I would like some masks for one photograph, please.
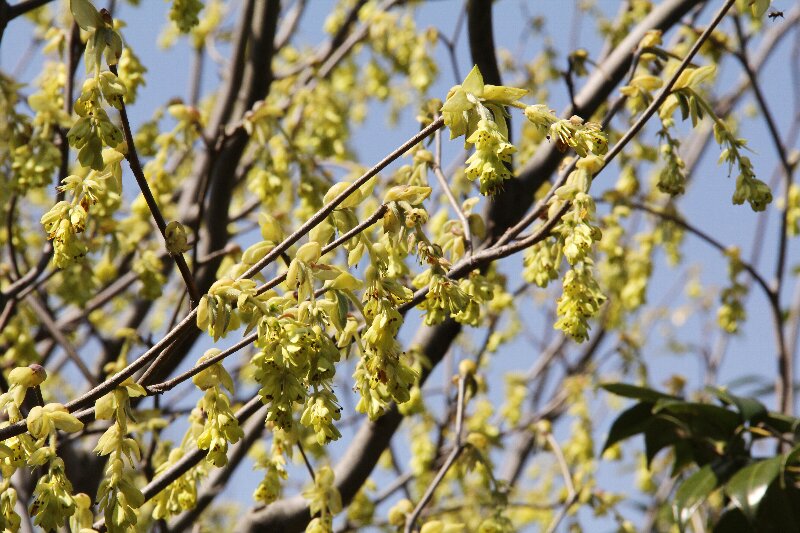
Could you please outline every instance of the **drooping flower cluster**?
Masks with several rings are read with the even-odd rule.
[[[229,399],[222,389],[223,387],[233,394],[234,390],[233,380],[230,375],[220,363],[215,363],[194,376],[193,383],[201,390],[206,392],[196,406],[204,413],[205,421],[203,430],[197,439],[197,447],[203,450],[208,450],[207,461],[218,467],[224,466],[227,462],[228,443],[234,443],[243,437],[243,432],[239,426],[238,421],[231,408]],[[213,348],[205,353],[196,363],[199,364],[219,354],[220,350]]]
[[[183,474],[153,497],[154,505],[153,516],[157,519],[165,519],[195,507],[197,500],[197,490],[199,482],[208,474],[209,461],[202,461]],[[188,417],[189,426],[180,445],[170,450],[167,456],[159,464],[156,460],[156,475],[166,472],[183,458],[187,454],[198,448],[198,440],[205,427],[204,415],[200,408],[194,408]],[[167,445],[172,444],[166,441]]]
[[[386,406],[392,401],[401,404],[409,400],[411,387],[416,382],[417,374],[410,366],[396,339],[397,334],[404,320],[397,308],[412,297],[411,291],[370,264],[367,270],[366,277],[367,286],[363,311],[367,326],[361,337],[363,353],[354,374],[355,388],[361,395],[356,408],[359,412],[367,413],[372,420],[382,415]]]
[[[313,518],[306,528],[306,533],[327,533],[333,530],[333,519],[342,509],[342,503],[341,496],[334,483],[334,473],[330,467],[326,466],[318,469],[315,475],[313,486],[302,493],[309,502],[309,510]]]
[[[281,487],[282,481],[288,478],[288,474],[286,470],[286,457],[292,448],[292,443],[287,432],[280,429],[275,429],[272,433],[271,456],[259,458],[256,463],[257,467],[265,470],[264,476],[254,492],[253,497],[255,501],[260,502],[266,505],[271,503],[279,498],[282,492]]]
[[[715,139],[723,150],[720,156],[720,163],[726,162],[731,170],[735,164],[739,171],[733,196],[733,203],[739,205],[747,201],[754,211],[763,211],[772,200],[772,194],[768,185],[756,177],[750,158],[740,152],[746,148],[746,141],[735,136],[730,126],[716,116],[712,107],[700,93],[700,86],[715,75],[716,69],[713,65],[696,68],[688,68],[683,71],[673,87],[671,93],[659,110],[659,114],[663,121],[671,118],[676,109],[680,107],[684,120],[690,116],[694,127],[707,115],[714,120],[713,130]]]
[[[589,156],[578,161],[576,170],[571,173],[564,184],[556,190],[549,207],[549,216],[554,217],[568,201],[571,206],[551,232],[556,237],[541,241],[526,254],[524,277],[543,287],[558,276],[558,269],[562,254],[570,266],[563,279],[563,293],[557,302],[557,313],[559,318],[554,327],[562,330],[580,343],[588,338],[589,319],[597,316],[605,299],[593,275],[594,262],[590,254],[593,244],[601,239],[602,233],[594,223],[595,211],[594,201],[588,193],[593,176],[603,165],[603,159],[597,156]]]
[[[137,510],[144,502],[144,496],[137,486],[134,474],[135,462],[141,459],[139,446],[135,439],[128,436],[128,422],[131,410],[130,397],[146,395],[145,389],[129,378],[122,383],[116,389],[97,400],[95,404],[95,418],[102,420],[111,420],[112,424],[100,438],[94,451],[99,455],[109,456],[97,496],[98,507],[104,512],[106,528],[112,533],[127,531],[137,524]],[[131,468],[125,467],[126,458]]]
[[[516,150],[508,141],[508,129],[504,106],[513,105],[523,107],[517,100],[528,92],[522,89],[484,84],[482,76],[476,65],[460,85],[453,86],[441,110],[446,125],[450,130],[452,139],[465,135],[465,146],[474,145],[476,150],[468,161],[467,176],[472,180],[479,180],[481,193],[485,195],[493,195],[503,190],[503,181],[511,178],[511,156]]]
[[[717,320],[720,327],[727,332],[733,334],[738,333],[740,324],[746,319],[746,313],[743,302],[748,292],[747,285],[738,280],[738,275],[745,269],[740,259],[740,250],[734,247],[727,250],[726,254],[729,260],[728,273],[731,284],[720,291],[720,299],[721,305],[717,313]]]
[[[173,0],[169,15],[170,20],[174,22],[182,33],[187,33],[200,22],[198,16],[204,5],[201,0]]]
[[[529,122],[539,131],[546,134],[549,139],[555,140],[557,150],[564,152],[570,147],[581,157],[586,157],[590,154],[601,155],[605,154],[608,149],[607,139],[599,124],[591,121],[585,122],[581,117],[573,116],[568,119],[558,119],[554,112],[544,105],[538,104],[524,107],[525,115]]]

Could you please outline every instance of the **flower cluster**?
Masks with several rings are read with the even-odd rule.
[[[354,389],[361,394],[356,410],[367,413],[372,420],[382,415],[386,406],[391,401],[401,404],[409,400],[411,387],[416,382],[417,374],[407,361],[396,339],[397,334],[404,320],[397,308],[413,296],[410,290],[371,264],[367,269],[366,276],[367,286],[363,311],[366,324],[366,328],[361,338],[362,357],[359,361],[354,374],[355,384]]]
[[[133,472],[134,462],[140,460],[140,449],[137,441],[128,436],[128,420],[131,415],[130,397],[146,395],[144,388],[129,378],[119,385],[116,389],[97,400],[95,404],[95,417],[100,420],[112,420],[112,424],[100,438],[94,451],[100,455],[109,456],[97,496],[98,507],[104,512],[106,528],[112,533],[128,531],[137,524],[137,510],[144,502],[144,496],[136,485]],[[130,463],[131,469],[125,468],[125,458]]]
[[[63,460],[55,455],[55,449],[50,461],[47,472],[39,478],[33,492],[33,501],[30,506],[29,512],[34,518],[34,523],[47,531],[55,530],[63,526],[68,519],[76,512],[76,505],[72,485],[67,477]]]
[[[27,118],[21,115],[16,116],[15,124],[16,133],[8,140],[12,158],[11,168],[14,173],[14,187],[21,192],[44,186],[51,182],[51,176],[60,164],[61,155],[54,141],[59,128],[66,128],[71,121],[64,109],[63,91],[66,80],[66,70],[63,64],[47,65],[39,83],[40,90],[28,97],[28,105],[36,113],[29,125]]]
[[[740,152],[746,148],[746,141],[735,136],[730,128],[723,120],[716,116],[713,109],[699,92],[700,85],[714,76],[717,69],[712,65],[696,68],[688,68],[682,72],[672,89],[671,93],[658,111],[662,121],[670,119],[676,109],[680,107],[684,120],[690,116],[694,127],[706,114],[714,120],[714,137],[723,150],[720,156],[720,163],[726,162],[731,170],[735,164],[739,171],[732,203],[739,205],[747,201],[754,211],[763,211],[772,200],[772,194],[768,185],[756,177],[750,158]]]
[[[231,408],[229,399],[222,389],[224,386],[232,395],[234,390],[233,380],[221,363],[215,363],[194,376],[193,383],[201,390],[206,391],[197,406],[203,413],[205,417],[204,429],[197,439],[197,445],[199,449],[208,450],[207,461],[218,467],[224,466],[227,462],[228,443],[234,443],[243,437],[243,432],[239,426],[238,421]],[[196,364],[200,364],[219,354],[220,350],[213,348],[205,352]]]
[[[415,285],[420,286],[428,285],[428,291],[424,299],[426,300],[417,306],[425,312],[425,324],[430,325],[438,324],[450,317],[454,317],[467,308],[470,298],[461,288],[458,282],[447,278],[440,268],[427,270],[415,279]]]
[[[340,493],[334,484],[334,474],[332,469],[326,465],[316,471],[313,487],[304,491],[303,495],[309,502],[310,513],[314,517],[305,529],[306,533],[327,533],[333,530],[333,519],[342,509],[342,502]]]
[[[154,506],[153,515],[155,519],[164,519],[190,509],[196,505],[197,499],[197,488],[199,481],[207,475],[209,462],[201,462],[180,476],[163,490],[153,497]],[[200,408],[194,408],[188,417],[189,425],[180,446],[170,450],[166,458],[160,462],[156,461],[156,475],[164,473],[181,460],[185,455],[198,447],[197,441],[205,427],[204,416]]]
[[[29,511],[36,524],[47,530],[54,530],[63,526],[76,509],[72,486],[66,475],[63,460],[56,455],[58,430],[70,433],[80,431],[84,425],[61,404],[50,403],[43,406],[37,405],[31,408],[25,420],[29,432],[7,440],[0,447],[1,468],[4,479],[10,479],[16,469],[25,465],[33,468],[47,466],[46,472],[38,477]],[[8,374],[9,390],[0,397],[0,404],[5,410],[11,423],[21,419],[20,407],[29,388],[38,388],[46,378],[45,370],[37,364],[26,367],[17,367]],[[2,509],[0,521],[5,521],[6,525],[17,523],[19,518],[11,509]],[[16,493],[11,489],[12,493],[0,500],[0,508],[16,499]]]
[[[199,23],[199,14],[204,6],[202,0],[173,0],[172,6],[169,13],[169,17],[176,25],[182,33],[188,33],[195,26]]]
[[[194,472],[190,470],[179,477],[153,498],[155,505],[153,516],[157,519],[164,519],[178,514],[183,511],[191,509],[196,505],[197,493],[197,488],[194,477]],[[157,467],[155,472],[156,476],[161,475],[178,462],[185,454],[181,448],[175,448],[170,451],[167,459]]]
[[[261,458],[256,463],[257,467],[266,470],[263,478],[254,492],[253,497],[255,501],[265,504],[271,503],[279,498],[281,494],[281,482],[289,477],[285,467],[286,463],[286,455],[292,448],[293,443],[291,441],[288,433],[281,429],[277,428],[272,431],[273,436],[270,456]]]
[[[680,142],[670,134],[668,124],[673,121],[669,119],[664,121],[664,126],[658,135],[663,139],[660,149],[660,153],[664,160],[664,165],[658,177],[657,186],[660,191],[673,196],[684,194],[686,182],[685,164],[678,152]]]
[[[75,110],[79,117],[67,134],[68,140],[71,146],[78,150],[78,159],[83,166],[98,170],[103,170],[104,166],[102,151],[103,146],[115,148],[124,141],[122,132],[111,120],[103,107],[103,100],[118,109],[122,104],[122,99],[126,93],[125,85],[111,72],[103,71],[94,78],[89,78],[84,82],[81,93],[75,104]]]
[[[475,146],[475,151],[467,160],[466,176],[471,180],[478,180],[480,184],[480,192],[484,195],[493,195],[503,190],[503,180],[511,178],[510,165],[512,161],[511,156],[516,150],[501,132],[497,124],[492,119],[480,119],[475,130],[467,141]]]
[[[747,285],[737,280],[738,275],[745,269],[740,259],[740,251],[736,247],[725,250],[729,260],[728,273],[731,284],[720,292],[720,297],[721,305],[717,313],[717,320],[720,327],[727,332],[733,334],[739,332],[739,326],[746,318],[746,313],[743,302],[748,292]]]
[[[527,119],[537,130],[546,134],[548,139],[554,139],[559,150],[563,152],[571,148],[581,157],[586,157],[590,154],[601,155],[605,154],[608,149],[607,137],[597,122],[585,122],[581,117],[573,116],[568,119],[558,119],[554,112],[544,105],[538,104],[525,107],[524,112]]]
[[[252,308],[256,307],[261,310],[265,310],[263,300],[257,296],[255,281],[247,279],[239,279],[235,280],[226,277],[219,280],[212,285],[207,294],[202,297],[198,305],[197,320],[198,328],[205,329],[216,340],[224,336],[230,331],[238,329],[241,324],[242,314],[247,319],[252,319]]]
[[[578,342],[588,339],[588,319],[597,316],[605,299],[592,273],[594,263],[590,255],[592,245],[601,239],[602,233],[594,223],[595,203],[588,193],[592,180],[592,176],[603,167],[603,158],[592,155],[579,160],[576,168],[567,178],[566,182],[556,190],[549,207],[549,216],[553,217],[569,201],[569,209],[551,232],[557,237],[557,244],[545,242],[530,254],[527,276],[544,284],[558,275],[556,261],[563,254],[571,268],[566,274],[563,281],[563,293],[557,302],[557,313],[559,318],[554,327],[562,330]]]
[[[493,195],[503,190],[503,180],[511,178],[510,163],[515,149],[508,141],[508,129],[504,107],[509,105],[525,107],[517,101],[528,92],[522,89],[484,84],[481,74],[476,65],[460,85],[453,86],[441,110],[446,125],[450,130],[452,139],[464,135],[466,140],[465,146],[474,145],[476,150],[468,161],[469,165],[466,172],[469,179],[479,179],[481,193],[485,195]]]
[[[800,235],[800,185],[793,183],[789,187],[786,210],[787,232],[790,236],[795,236]]]
[[[340,433],[333,424],[340,416],[340,407],[332,388],[331,382],[335,374],[335,364],[340,358],[339,350],[322,327],[330,315],[317,306],[309,302],[302,302],[298,308],[286,308],[281,316],[265,315],[258,323],[258,344],[261,349],[251,360],[255,368],[255,379],[261,386],[259,393],[264,403],[268,405],[267,421],[273,423],[277,429],[292,430],[294,421],[294,406],[305,405],[300,420],[302,425],[313,429],[319,444],[340,438]],[[335,301],[326,300],[333,308]]]
[[[436,63],[429,50],[437,41],[437,32],[433,27],[425,31],[419,31],[412,16],[390,11],[379,9],[377,5],[369,4],[359,11],[359,18],[369,27],[369,41],[375,54],[388,60],[393,71],[407,77],[412,87],[421,93],[425,92],[435,80],[438,74]],[[372,69],[373,85],[378,91],[368,93],[380,97],[380,89],[388,89],[389,73],[378,73],[378,79],[385,79],[384,83],[376,83],[375,70],[382,70],[374,59],[366,75]],[[403,91],[389,91],[385,96]]]
[[[561,263],[562,253],[562,246],[559,240],[555,238],[549,237],[533,245],[525,251],[523,263],[524,268],[522,273],[523,279],[529,283],[534,283],[538,286],[543,288],[548,286],[549,282],[558,279],[559,272],[558,269]]]

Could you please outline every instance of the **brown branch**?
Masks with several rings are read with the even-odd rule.
[[[125,103],[121,101],[119,112],[127,145],[127,152],[125,156],[159,231],[164,239],[166,247],[166,222],[146,179],[137,153]],[[186,261],[182,253],[171,254],[182,276],[190,296],[192,307],[196,306],[200,298],[200,293]],[[109,67],[114,76],[118,75],[116,64]]]
[[[547,442],[556,458],[564,480],[565,485],[567,489],[567,499],[547,529],[546,533],[553,533],[566,515],[569,509],[577,500],[579,494],[576,490],[572,479],[572,475],[570,471],[562,451],[558,443],[551,433],[547,432],[545,436]]]
[[[206,136],[215,146],[214,150],[204,152],[193,169],[196,179],[189,181],[180,199],[179,211],[190,221],[195,216],[199,225],[195,250],[196,257],[206,257],[221,249],[225,249],[231,240],[228,230],[229,213],[235,182],[232,178],[249,143],[249,136],[243,131],[232,137],[225,137],[221,129],[232,116],[239,117],[256,101],[268,95],[272,82],[272,65],[274,36],[279,18],[281,4],[279,0],[251,1],[244,4],[240,25],[243,29],[242,43],[237,43],[233,71],[223,94],[217,105]],[[153,381],[162,380],[172,373],[189,352],[201,333],[196,329],[177,344],[170,357],[163,359],[148,377]],[[205,293],[216,280],[216,273],[223,256],[200,265],[196,260],[195,278],[200,294]],[[200,206],[200,211],[189,217],[195,206]]]
[[[64,351],[68,357],[76,366],[80,372],[90,385],[97,386],[97,382],[89,369],[81,358],[71,341],[61,332],[51,314],[43,302],[39,299],[38,294],[32,293],[25,299],[34,312],[41,323],[53,339]]]

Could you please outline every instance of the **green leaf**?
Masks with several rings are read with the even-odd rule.
[[[602,451],[604,451],[618,442],[645,431],[654,420],[652,412],[653,403],[637,403],[637,404],[621,413],[612,424],[605,444]]]
[[[622,383],[602,383],[600,387],[616,395],[634,399],[642,400],[651,402],[655,402],[661,399],[672,399],[679,400],[678,397],[668,395],[649,388]]]
[[[484,86],[483,97],[485,100],[504,105],[508,105],[518,100],[527,94],[528,91],[525,89],[487,84]]]
[[[717,396],[720,400],[726,404],[735,406],[740,415],[743,422],[750,422],[754,420],[761,419],[767,415],[767,408],[761,402],[754,398],[748,397],[736,396],[721,388],[713,387],[708,387],[707,390]]]
[[[731,438],[741,424],[739,416],[732,411],[716,405],[668,399],[662,399],[657,402],[653,409],[654,413],[666,412],[675,415],[685,423],[694,436],[717,438],[725,440]]]
[[[755,522],[757,531],[792,532],[800,531],[800,492],[792,484],[783,489],[779,483],[773,482],[769,487],[759,507]]]
[[[677,490],[672,505],[673,515],[682,528],[696,511],[698,507],[702,504],[718,485],[718,479],[713,469],[710,465],[706,465],[686,479]]]
[[[674,422],[666,420],[660,417],[656,417],[645,432],[645,452],[648,466],[659,451],[666,447],[675,445],[681,442],[685,437],[680,429]]]
[[[484,83],[482,75],[476,64],[467,76],[462,84],[463,90],[469,93],[471,93],[478,97],[482,97],[484,90]]]
[[[725,485],[725,491],[732,501],[747,517],[750,521],[754,520],[760,503],[767,491],[768,486],[774,481],[780,471],[783,455],[755,462],[739,470]]]
[[[70,10],[76,22],[82,29],[87,30],[103,26],[103,22],[96,8],[87,0],[70,0]]]
[[[752,10],[753,16],[757,18],[761,18],[770,6],[772,0],[755,0],[752,4]]]

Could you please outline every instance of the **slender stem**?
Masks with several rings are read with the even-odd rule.
[[[702,230],[681,218],[670,213],[664,212],[644,204],[633,202],[625,202],[625,205],[648,213],[678,225],[701,239],[724,254],[729,249],[725,245]],[[751,276],[762,289],[770,302],[774,301],[774,293],[765,279],[760,274],[752,264],[743,260],[739,260],[742,266]]]
[[[169,380],[164,382],[147,386],[146,388],[150,394],[160,394],[168,391],[206,369],[222,361],[229,356],[251,344],[259,337],[254,333],[247,336],[232,346],[221,352],[213,357],[209,358],[191,369]]]
[[[572,476],[560,446],[552,434],[548,432],[545,434],[545,438],[551,450],[556,457],[568,493],[566,501],[559,511],[557,515],[547,529],[547,533],[553,533],[566,515],[570,507],[574,504],[577,499],[578,495],[573,482]]]
[[[119,110],[128,149],[125,156],[127,160],[155,222],[162,236],[166,240],[166,222],[150,189],[137,154],[124,100]],[[183,278],[190,296],[192,307],[196,306],[200,298],[199,291],[185,259],[181,253],[171,254]],[[117,67],[113,65],[109,67],[113,74],[117,75]]]
[[[199,100],[200,96],[202,81],[205,56],[204,52],[205,48],[203,46],[199,46],[194,49],[192,60],[191,72],[189,77],[190,83],[188,98],[189,105],[196,106]],[[205,138],[203,132],[201,132],[201,136]]]
[[[13,230],[14,220],[18,198],[17,194],[12,194],[9,203],[7,210],[6,223],[7,243],[7,252],[15,275],[18,280],[22,276],[19,267],[16,256],[16,248],[14,244],[14,235]]]
[[[739,18],[734,16],[734,21],[741,48],[735,55],[739,60],[749,80],[752,90],[766,123],[774,146],[784,171],[784,205],[788,205],[788,197],[793,171],[793,165],[789,163],[789,158],[780,136],[773,114],[770,110],[757,76],[749,61],[746,46],[746,42]],[[782,214],[780,227],[778,256],[776,262],[774,283],[776,292],[779,293],[785,269],[788,235],[788,209],[781,209]]]
[[[464,213],[453,194],[441,167],[441,131],[435,132],[436,148],[435,158],[432,167],[435,175],[444,193],[455,212],[461,223],[463,233],[463,237],[468,254],[472,254],[472,237],[468,221]]]
[[[95,386],[97,382],[89,369],[83,361],[74,346],[61,331],[58,327],[50,312],[46,307],[44,302],[40,301],[37,294],[32,293],[25,299],[34,312],[41,323],[53,339],[64,351],[70,360],[74,363],[88,383]]]
[[[303,448],[300,440],[298,439],[296,442],[297,447],[301,455],[307,469],[312,480],[312,481],[316,482],[316,476],[315,471],[306,454]]]
[[[424,508],[430,501],[436,489],[455,462],[465,447],[462,437],[464,413],[466,398],[466,380],[465,376],[459,376],[457,403],[457,409],[454,447],[432,481],[427,488],[421,499],[406,521],[404,533],[413,533],[415,524]]]

